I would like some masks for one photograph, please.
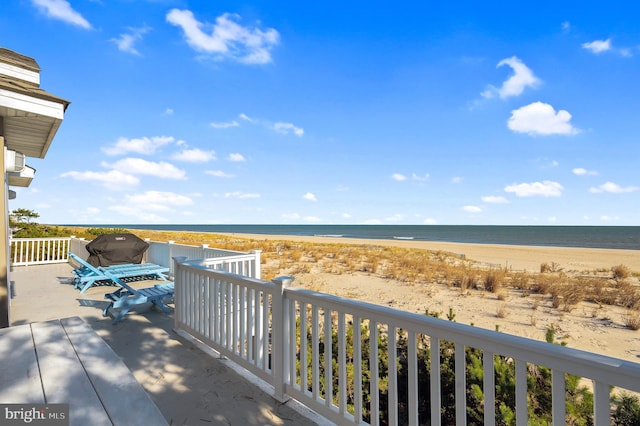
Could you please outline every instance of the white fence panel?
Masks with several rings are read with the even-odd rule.
[[[54,237],[52,238],[12,238],[10,241],[10,250],[11,262],[13,266],[21,266],[56,263],[63,263],[67,261],[70,242],[70,238],[66,237]]]
[[[290,396],[337,424],[402,424],[463,425],[467,424],[466,401],[470,385],[466,380],[468,356],[474,350],[484,375],[479,384],[483,389],[485,412],[484,424],[496,424],[495,364],[499,359],[513,367],[515,385],[514,394],[516,425],[523,426],[528,424],[528,379],[540,366],[551,370],[553,425],[565,424],[565,373],[593,381],[594,395],[594,421],[597,426],[609,425],[611,411],[610,386],[640,393],[640,364],[425,316],[306,290],[288,287],[290,277],[282,277],[270,283],[209,268],[206,261],[176,261],[176,329],[182,329],[274,386],[274,397],[283,400]],[[441,386],[455,384],[448,394],[443,393]],[[385,406],[388,414],[386,418],[378,418]],[[419,412],[430,412],[426,418],[419,417]],[[425,350],[430,360],[425,364]]]

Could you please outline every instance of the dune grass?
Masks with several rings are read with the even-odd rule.
[[[519,290],[523,296],[535,294],[549,299],[553,307],[565,312],[570,312],[582,301],[593,302],[602,305],[620,306],[629,310],[627,328],[634,329],[640,318],[640,288],[637,275],[624,265],[614,265],[609,270],[585,271],[567,273],[556,263],[542,263],[538,273],[508,270],[504,268],[490,268],[459,255],[440,251],[381,246],[370,244],[350,244],[258,239],[208,233],[141,230],[131,230],[140,237],[156,241],[173,241],[177,244],[199,245],[207,244],[211,247],[239,251],[261,250],[262,276],[268,280],[280,275],[292,275],[310,273],[351,274],[355,273],[368,274],[396,281],[406,285],[431,285],[435,284],[459,288],[463,291],[475,291],[488,292],[499,295],[509,290]],[[86,228],[73,228],[77,235],[92,239]]]

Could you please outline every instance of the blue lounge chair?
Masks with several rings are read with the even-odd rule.
[[[118,323],[134,306],[150,302],[167,314],[171,313],[171,309],[167,306],[165,302],[174,297],[174,283],[169,283],[157,284],[152,287],[137,289],[130,286],[119,278],[113,276],[112,279],[121,287],[114,292],[105,294],[105,298],[111,301],[107,307],[103,310],[103,316],[108,316],[111,309],[120,309],[113,321],[114,325]]]
[[[82,293],[94,285],[117,285],[113,278],[121,279],[124,282],[151,278],[156,279],[167,280],[166,274],[169,272],[169,268],[150,263],[140,264],[124,264],[105,267],[100,266],[96,267],[90,264],[80,257],[70,252],[69,257],[79,264],[79,268],[73,270],[74,278],[74,287]]]

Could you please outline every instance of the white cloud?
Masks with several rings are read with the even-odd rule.
[[[322,219],[316,216],[307,216],[302,219],[306,222],[313,223],[317,223],[322,222]]]
[[[412,177],[413,180],[423,182],[429,180],[430,176],[428,173],[425,173],[425,174],[421,176],[416,174],[415,172],[414,174],[413,172]]]
[[[296,126],[291,123],[281,122],[276,122],[273,126],[273,130],[277,132],[277,133],[286,134],[292,133],[299,137],[302,137],[304,133],[304,129]]]
[[[100,183],[107,188],[116,190],[119,189],[129,189],[127,188],[139,184],[139,179],[133,175],[116,170],[112,170],[107,172],[101,172],[87,171],[83,172],[73,171],[67,172],[62,174],[61,177],[70,177],[79,181],[91,181]]]
[[[464,179],[462,177],[456,176],[452,178],[451,181],[454,184],[458,184],[462,183]]]
[[[526,133],[530,135],[551,135],[555,134],[564,135],[571,135],[579,133],[579,130],[573,127],[570,121],[572,117],[568,111],[564,110],[555,111],[551,105],[541,102],[535,102],[512,111],[508,124],[508,128],[517,133]]]
[[[434,225],[438,223],[436,219],[431,218],[427,218],[423,220],[423,224],[428,225]]]
[[[572,173],[579,176],[592,175],[598,175],[598,172],[593,170],[588,170],[584,168],[574,168],[573,170],[572,168]]]
[[[315,202],[319,201],[318,200],[314,193],[308,192],[302,197],[306,200]]]
[[[173,115],[174,114],[174,110],[171,108],[166,108],[164,114],[164,115],[169,116]]]
[[[611,45],[611,39],[604,40],[595,40],[591,42],[585,42],[580,46],[585,49],[590,51],[595,54],[599,54],[611,50],[612,46]]]
[[[240,113],[239,116],[239,118],[245,121],[247,121],[251,123],[255,123],[253,122],[257,121],[251,118],[247,115],[243,113]]]
[[[166,162],[153,162],[137,158],[125,158],[113,163],[102,163],[103,167],[108,167],[123,173],[128,173],[136,175],[147,175],[161,178],[172,179],[184,179],[186,175],[185,171],[177,168],[171,164]]]
[[[204,172],[207,174],[217,177],[226,178],[230,178],[235,177],[234,175],[225,173],[224,171],[218,170],[209,170]]]
[[[194,204],[191,198],[184,195],[171,192],[155,191],[147,191],[137,194],[125,195],[125,199],[128,205],[144,210],[161,211],[171,210],[172,207],[181,207]]]
[[[533,73],[520,59],[515,56],[501,60],[497,65],[498,68],[505,65],[510,66],[513,71],[513,75],[503,82],[502,86],[498,88],[491,86],[480,95],[486,98],[493,98],[496,94],[502,99],[522,94],[525,88],[530,87],[535,87],[540,84],[541,80],[536,77]]]
[[[91,29],[92,27],[90,23],[78,12],[73,9],[68,1],[64,0],[32,0],[33,4],[43,13],[47,16],[86,29]]]
[[[235,127],[239,127],[239,123],[237,121],[233,120],[234,121],[226,122],[214,122],[210,123],[211,127],[218,129],[223,129]]]
[[[634,186],[622,187],[615,183],[611,182],[607,182],[597,187],[593,187],[588,190],[592,193],[603,193],[603,192],[619,194],[622,193],[628,193],[638,191],[639,188]]]
[[[463,210],[470,213],[478,213],[482,212],[482,209],[480,207],[472,205],[468,205],[463,207]]]
[[[170,136],[158,136],[154,137],[146,137],[129,139],[121,137],[112,145],[107,147],[103,147],[102,151],[109,155],[121,155],[133,152],[136,153],[149,155],[153,154],[161,147],[171,143],[175,142],[175,138]]]
[[[546,197],[554,197],[561,196],[563,188],[563,186],[557,182],[546,180],[542,182],[522,183],[509,185],[504,188],[505,192],[512,193],[519,197],[541,196]]]
[[[186,149],[180,152],[173,155],[172,158],[179,161],[183,161],[187,162],[198,163],[207,162],[216,159],[215,151],[204,151],[198,148],[191,149]]]
[[[392,179],[400,182],[400,181],[404,181],[408,178],[404,175],[399,173],[395,173],[391,175],[391,177]]]
[[[238,191],[234,191],[236,192],[229,192],[224,194],[225,199],[226,198],[245,199],[254,199],[259,198],[262,196],[260,194],[254,193],[245,193]]]
[[[217,17],[215,24],[198,21],[190,10],[173,9],[166,14],[166,20],[171,24],[182,28],[187,42],[195,51],[213,54],[216,60],[229,59],[248,64],[264,64],[272,61],[270,51],[279,41],[279,34],[274,28],[264,29],[244,27],[236,22],[240,16],[226,13]]]
[[[508,204],[509,202],[505,197],[499,196],[484,196],[480,199],[484,202],[494,204]]]
[[[617,221],[621,219],[617,216],[613,216],[604,215],[600,216],[600,218],[601,221],[606,222]]]
[[[135,48],[135,43],[142,40],[144,34],[148,33],[150,30],[150,28],[145,26],[146,27],[134,28],[128,28],[129,32],[121,34],[118,38],[111,39],[111,41],[115,43],[120,51],[121,51],[135,55],[140,55],[139,51]]]
[[[570,32],[571,30],[571,26],[570,22],[566,21],[565,21],[561,23],[561,28],[563,33],[566,34]]]
[[[242,154],[238,153],[230,153],[228,157],[228,160],[232,162],[242,162],[246,161],[246,159]]]

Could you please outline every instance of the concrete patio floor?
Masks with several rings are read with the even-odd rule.
[[[111,318],[101,316],[106,303],[103,296],[115,287],[95,287],[82,294],[71,285],[72,267],[68,264],[14,267],[11,276],[13,295],[10,311],[11,324],[16,325],[77,316],[88,323],[120,357],[149,394],[170,424],[175,425],[302,425],[331,424],[322,418],[301,408],[294,400],[281,404],[244,375],[233,370],[231,361],[215,357],[199,349],[196,345],[173,330],[173,316],[147,307],[139,312],[130,312],[118,325],[112,325]]]

